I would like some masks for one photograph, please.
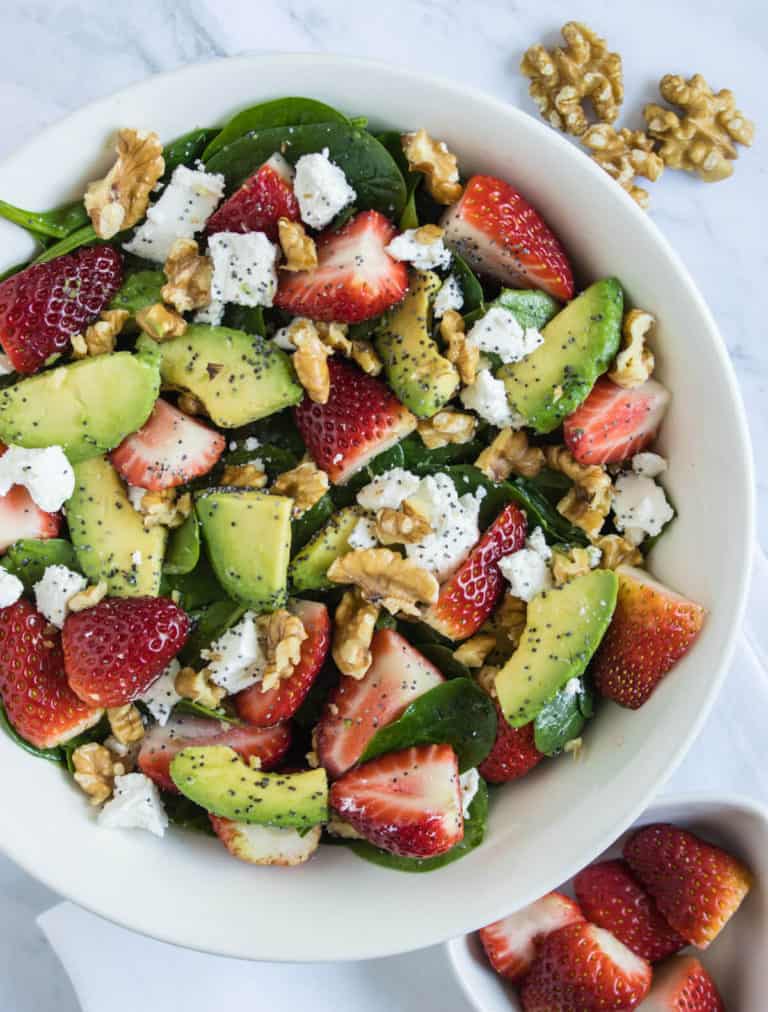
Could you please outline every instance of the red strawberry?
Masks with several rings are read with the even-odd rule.
[[[585,1012],[589,1010],[630,1010],[637,1007],[649,990],[652,975],[651,966],[603,929],[589,923],[576,923],[553,932],[545,939],[521,988],[522,1005],[525,1012]]]
[[[412,701],[445,680],[440,671],[394,630],[382,629],[374,634],[371,646],[372,662],[364,677],[358,680],[348,676],[342,676],[338,685],[331,693],[315,733],[315,746],[320,763],[332,778],[338,777],[355,764],[378,729],[397,719]]]
[[[216,834],[234,857],[252,864],[263,865],[294,866],[306,862],[318,848],[322,832],[321,826],[315,826],[305,833],[301,833],[296,829],[244,823],[235,821],[209,814],[211,824]]]
[[[564,894],[553,891],[519,911],[480,929],[479,936],[489,961],[496,972],[511,981],[519,980],[528,972],[534,960],[537,949],[549,934],[571,924],[584,922],[584,918],[577,903]]]
[[[658,684],[674,665],[688,650],[699,634],[706,614],[703,607],[675,593],[649,577],[645,572],[634,567],[620,566],[616,571],[619,578],[618,600],[611,623],[593,662],[592,669],[597,687],[603,695],[626,707],[637,709],[646,702]]]
[[[642,1012],[725,1012],[725,1005],[717,990],[715,983],[697,958],[691,955],[683,955],[671,959],[655,971],[652,987],[642,1006]]]
[[[415,429],[418,420],[392,393],[382,381],[364,373],[357,367],[334,357],[328,360],[331,381],[329,401],[325,404],[317,404],[306,397],[295,410],[296,423],[310,455],[318,466],[327,472],[332,482],[342,485],[374,457],[393,446]]]
[[[624,461],[647,447],[655,438],[670,399],[670,393],[656,380],[649,380],[637,387],[625,390],[604,376],[599,378],[585,401],[564,420],[564,440],[577,461],[586,464],[598,464]]]
[[[636,880],[626,862],[622,860],[607,860],[585,868],[574,878],[574,889],[585,916],[588,920],[609,931],[635,953],[653,964],[677,952],[686,945],[686,941],[670,927],[659,912],[653,900]]]
[[[60,532],[61,516],[57,513],[49,513],[42,510],[35,504],[25,487],[17,485],[11,488],[8,493],[0,497],[0,554],[21,538],[44,539],[56,537]]]
[[[278,220],[282,217],[295,221],[299,220],[299,205],[293,191],[290,168],[281,157],[274,155],[252,175],[209,218],[206,227],[207,236],[224,231],[240,233],[262,231],[274,242],[278,237]]]
[[[331,625],[326,606],[317,602],[295,600],[289,603],[289,609],[300,618],[308,634],[301,646],[301,655],[298,663],[290,677],[281,681],[274,688],[264,692],[261,685],[257,683],[237,694],[234,699],[237,712],[241,719],[259,727],[268,727],[293,716],[305,698],[324,662],[330,645]]]
[[[532,285],[545,290],[555,298],[566,301],[573,297],[574,289],[572,270],[560,242],[535,209],[509,184],[495,177],[476,175],[469,180],[459,201],[448,209],[441,220],[446,243],[457,250],[478,272],[489,275],[507,285],[520,288]]]
[[[67,678],[74,692],[87,702],[107,707],[120,706],[140,696],[167,666],[183,646],[189,633],[189,620],[185,612],[169,599],[160,597],[136,597],[132,598],[106,598],[91,608],[67,615],[62,634],[62,641]]]
[[[179,793],[169,773],[172,758],[182,749],[191,745],[226,745],[232,748],[246,761],[257,756],[261,762],[261,768],[267,771],[279,764],[290,745],[291,737],[289,724],[280,724],[267,729],[256,728],[250,725],[226,725],[222,721],[185,715],[172,716],[165,726],[154,725],[142,741],[138,759],[139,768],[162,789],[174,793]]]
[[[38,748],[54,747],[76,736],[97,723],[103,710],[88,705],[77,697],[66,682],[60,634],[48,628],[46,619],[23,597],[13,605],[0,609],[0,696],[10,722],[22,737]]]
[[[501,558],[524,547],[526,532],[526,517],[516,504],[508,504],[487,530],[461,566],[441,587],[438,601],[424,614],[424,621],[450,639],[463,639],[473,635],[487,619],[496,606],[503,592],[504,581],[497,564]]]
[[[111,246],[100,245],[84,248],[41,264],[34,264],[0,283],[0,343],[15,370],[21,373],[34,373],[53,355],[68,350],[71,336],[81,332],[98,317],[122,283],[123,269],[121,254]]]
[[[457,757],[450,745],[425,745],[387,754],[369,762],[348,773],[331,786],[330,805],[366,839],[376,846],[403,857],[426,858],[444,854],[463,838],[464,831]]]
[[[159,490],[181,485],[210,471],[218,461],[226,446],[225,437],[159,398],[150,416],[141,429],[127,437],[110,455],[113,465],[129,484],[148,489]]]
[[[714,940],[737,909],[751,887],[752,877],[748,869],[728,853],[685,830],[668,824],[652,824],[635,832],[624,844],[624,856],[633,872],[655,900],[659,910],[667,921],[684,939],[700,948],[705,948]]]
[[[397,232],[394,225],[378,211],[366,211],[355,216],[338,231],[325,231],[316,241],[318,265],[314,270],[294,272],[282,271],[274,305],[294,314],[316,320],[354,323],[376,317],[403,298],[408,286],[407,265],[391,258],[385,248]]]
[[[545,756],[535,747],[533,722],[514,728],[509,725],[498,702],[494,700],[497,713],[497,729],[495,742],[490,752],[478,769],[484,779],[492,783],[505,783],[523,776],[537,765]]]

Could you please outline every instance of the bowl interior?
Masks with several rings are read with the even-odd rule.
[[[76,194],[110,162],[109,137],[120,125],[153,128],[167,140],[197,125],[218,121],[250,102],[289,93],[315,96],[383,126],[413,128],[425,125],[459,154],[464,173],[480,170],[511,180],[542,212],[570,250],[582,279],[618,275],[632,301],[658,316],[659,376],[675,393],[661,443],[671,462],[667,485],[681,515],[656,549],[653,566],[658,577],[704,604],[712,612],[697,646],[642,710],[634,714],[608,705],[589,729],[584,758],[550,761],[519,784],[495,793],[487,843],[466,859],[432,875],[406,876],[366,864],[340,848],[324,848],[317,860],[289,872],[251,867],[226,858],[216,842],[173,831],[163,842],[141,833],[95,830],[83,800],[56,769],[29,757],[0,736],[0,758],[6,771],[6,808],[15,815],[0,828],[0,843],[16,860],[55,889],[111,919],[168,941],[228,955],[268,959],[345,959],[377,956],[420,947],[474,928],[534,899],[589,861],[638,814],[689,746],[716,694],[743,608],[751,537],[751,480],[746,429],[732,372],[712,320],[685,270],[644,214],[591,161],[538,121],[487,97],[394,68],[328,56],[267,54],[190,68],[145,82],[85,109],[48,130],[0,166],[0,191],[4,198],[27,207],[47,207]],[[0,222],[4,267],[30,253],[23,234]],[[718,552],[706,551],[713,531],[718,531]],[[720,494],[727,461],[728,495]]]

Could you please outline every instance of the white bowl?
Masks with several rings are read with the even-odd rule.
[[[721,846],[745,862],[755,875],[755,883],[747,898],[722,933],[705,953],[690,948],[711,973],[728,1008],[742,1012],[765,1012],[765,980],[764,967],[757,955],[768,950],[768,809],[745,798],[723,798],[694,794],[662,799],[651,806],[635,824],[633,828],[656,822],[670,822],[694,832],[711,842]],[[495,973],[488,962],[476,933],[450,940],[446,946],[453,969],[468,1000],[480,1012],[523,1012],[515,987]],[[601,859],[614,858],[620,855],[626,833],[601,855]],[[568,880],[559,888],[574,895]]]
[[[633,301],[658,316],[659,375],[675,394],[663,432],[662,449],[671,459],[668,487],[681,516],[655,552],[654,573],[712,610],[696,646],[639,713],[606,706],[589,732],[584,761],[552,760],[495,799],[487,842],[466,859],[429,875],[402,875],[363,862],[341,848],[326,848],[309,864],[291,871],[255,868],[229,858],[217,842],[174,831],[161,841],[145,833],[98,830],[79,794],[56,768],[27,756],[0,735],[0,762],[4,771],[4,807],[0,843],[12,858],[56,891],[121,924],[164,940],[216,953],[253,959],[330,960],[374,957],[414,949],[466,932],[536,898],[589,862],[641,812],[694,740],[715,698],[730,658],[745,599],[752,534],[752,482],[747,430],[734,376],[716,326],[687,272],[650,220],[596,165],[541,122],[494,99],[457,85],[382,65],[326,55],[262,54],[191,67],[146,81],[88,107],[42,133],[0,166],[0,195],[19,205],[40,209],[74,196],[111,161],[109,138],[120,125],[153,128],[166,140],[258,100],[287,94],[315,96],[381,126],[415,128],[424,125],[459,154],[464,173],[479,170],[509,179],[542,211],[570,252],[584,281],[617,274]],[[2,222],[3,266],[31,252],[24,235]]]

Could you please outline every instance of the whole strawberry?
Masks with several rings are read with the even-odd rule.
[[[70,337],[81,332],[96,319],[122,284],[123,266],[120,253],[110,246],[100,245],[81,249],[41,264],[34,264],[0,283],[0,345],[18,373],[33,373],[39,370],[52,355],[64,353],[70,345]]]
[[[92,704],[107,707],[121,706],[140,696],[163,671],[183,646],[189,633],[189,620],[185,612],[167,598],[137,597],[133,598],[107,598],[91,608],[67,616],[62,633],[65,669],[70,686],[80,698]]]

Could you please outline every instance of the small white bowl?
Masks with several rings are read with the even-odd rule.
[[[768,809],[746,798],[723,798],[694,794],[662,799],[652,805],[631,829],[655,822],[669,822],[694,832],[738,857],[753,871],[755,882],[747,898],[718,938],[704,953],[691,948],[712,975],[728,1009],[740,1012],[765,1012],[765,969],[761,957],[768,953]],[[465,995],[478,1012],[523,1012],[515,988],[492,970],[476,932],[451,940],[446,946],[451,964]],[[597,859],[617,858],[630,829]],[[573,895],[571,880],[556,888]]]

